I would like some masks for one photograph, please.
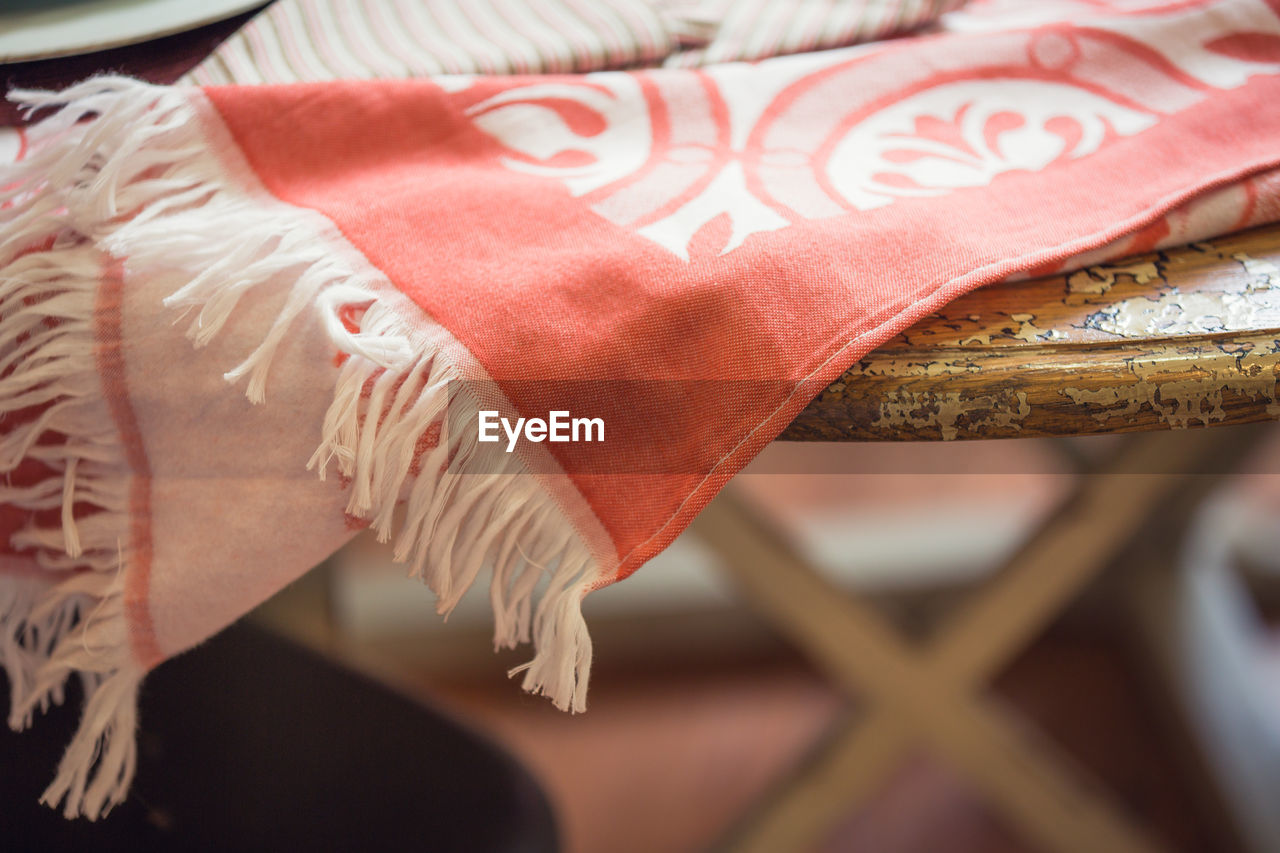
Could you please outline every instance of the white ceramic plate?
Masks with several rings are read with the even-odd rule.
[[[79,54],[136,43],[188,30],[227,18],[261,4],[264,0],[0,0],[0,63],[23,61]]]

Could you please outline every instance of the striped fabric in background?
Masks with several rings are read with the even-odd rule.
[[[198,85],[277,83],[342,79],[417,77],[454,74],[560,73],[649,64],[669,55],[675,43],[655,6],[642,0],[279,0],[238,32],[187,77]]]
[[[667,57],[664,64],[676,68],[728,62],[757,60],[777,55],[819,50],[879,40],[926,26],[945,12],[961,6],[966,0],[674,0],[667,4],[670,18],[676,18],[681,49]]]
[[[280,83],[342,79],[401,78],[456,74],[558,73],[665,64],[686,67],[827,48],[880,39],[921,27],[964,0],[279,0],[231,38],[184,80],[199,85]]]

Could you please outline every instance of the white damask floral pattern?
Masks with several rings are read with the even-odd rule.
[[[1029,14],[1031,23],[1061,22],[1055,31],[1010,31],[996,51],[974,56],[963,67],[903,68],[891,43],[691,71],[659,71],[640,77],[605,72],[552,82],[521,83],[466,107],[476,125],[511,152],[501,161],[511,170],[558,180],[595,213],[689,261],[699,254],[728,255],[756,234],[779,231],[798,221],[853,215],[987,185],[1004,174],[1052,169],[1092,154],[1222,90],[1245,85],[1253,75],[1280,71],[1267,52],[1255,49],[1259,38],[1280,38],[1280,22],[1260,0],[1241,0],[1210,17],[1189,3],[1141,4],[1101,14],[1089,4],[1057,1]],[[963,41],[984,28],[980,2],[975,13],[954,14],[944,37]],[[1098,66],[1123,66],[1140,98],[1120,84],[1101,86],[1095,78]],[[699,74],[702,96],[669,84],[674,74]],[[669,111],[683,116],[678,126],[667,125]]]

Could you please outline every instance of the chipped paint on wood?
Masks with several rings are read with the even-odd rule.
[[[963,395],[957,392],[916,392],[900,390],[886,396],[880,405],[879,415],[882,420],[919,431],[937,430],[942,440],[953,440],[964,430],[976,434],[988,429],[1018,432],[1021,420],[1030,412],[1026,393],[1020,391],[973,395]]]
[[[1207,292],[1184,294],[1176,287],[1153,299],[1142,297],[1124,300],[1110,308],[1091,315],[1087,322],[1093,328],[1123,337],[1140,337],[1205,334],[1249,327],[1257,320],[1262,311],[1280,311],[1280,289],[1266,292],[1265,300],[1251,293],[1225,292]]]
[[[1280,285],[1280,267],[1268,259],[1256,259],[1243,252],[1232,253],[1232,258],[1240,262],[1248,273],[1255,278],[1266,278],[1268,285]],[[1277,279],[1271,279],[1274,275]]]
[[[1105,294],[1113,287],[1120,276],[1128,276],[1138,284],[1144,284],[1162,277],[1154,260],[1140,263],[1121,265],[1098,265],[1080,270],[1067,276],[1067,289],[1069,293]]]
[[[981,365],[973,359],[964,358],[960,359],[913,360],[909,359],[892,359],[863,362],[859,365],[862,374],[868,376],[897,376],[906,377],[939,376],[954,374],[980,372]]]
[[[1114,418],[1131,419],[1146,407],[1170,427],[1185,428],[1197,423],[1206,426],[1227,420],[1224,397],[1232,395],[1264,403],[1268,417],[1280,417],[1280,405],[1276,400],[1276,378],[1280,340],[1260,352],[1244,354],[1225,352],[1197,354],[1188,365],[1165,358],[1133,359],[1129,365],[1135,381],[1090,390],[1068,387],[1061,392],[1076,403],[1088,406],[1094,419],[1102,423]]]
[[[1033,344],[1043,341],[1052,340],[1060,336],[1056,329],[1041,329],[1035,325],[1035,315],[1029,313],[1009,314],[1011,320],[1018,323],[1017,330],[1011,329],[1005,330],[1013,337]]]
[[[1280,365],[1280,228],[1278,224],[1177,249],[1170,249],[1065,275],[989,286],[956,300],[865,357],[810,403],[782,437],[806,440],[912,440],[1078,434],[1237,423],[1280,418],[1275,379]]]
[[[1264,314],[1280,312],[1280,269],[1268,260],[1255,258],[1243,252],[1235,252],[1229,256],[1203,244],[1201,250],[1207,250],[1221,258],[1230,258],[1242,266],[1244,274],[1226,278],[1226,288],[1185,293],[1177,286],[1153,296],[1140,296],[1122,300],[1091,315],[1086,323],[1089,327],[1124,337],[1141,337],[1206,334],[1254,327]],[[1136,267],[1115,268],[1093,267],[1092,271],[1101,279],[1109,277],[1112,282],[1120,270],[1129,271]],[[1272,282],[1272,274],[1277,274],[1276,287]],[[1156,263],[1142,265],[1156,268]]]

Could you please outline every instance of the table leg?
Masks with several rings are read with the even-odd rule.
[[[1236,450],[1223,448],[1209,430],[1141,437],[1128,443],[1100,473],[1086,477],[1063,511],[1047,522],[924,652],[908,646],[869,608],[831,585],[729,492],[712,504],[695,523],[695,529],[723,558],[752,605],[798,645],[847,692],[869,699],[873,711],[862,732],[850,727],[770,804],[741,826],[729,846],[735,850],[799,849],[812,842],[834,817],[840,786],[847,788],[849,805],[864,797],[912,741],[920,740],[951,761],[1030,837],[1049,850],[1132,851],[1154,849],[1154,845],[1052,746],[1012,724],[1010,716],[976,693],[981,686],[1036,635],[1169,499],[1198,471],[1225,471]]]

